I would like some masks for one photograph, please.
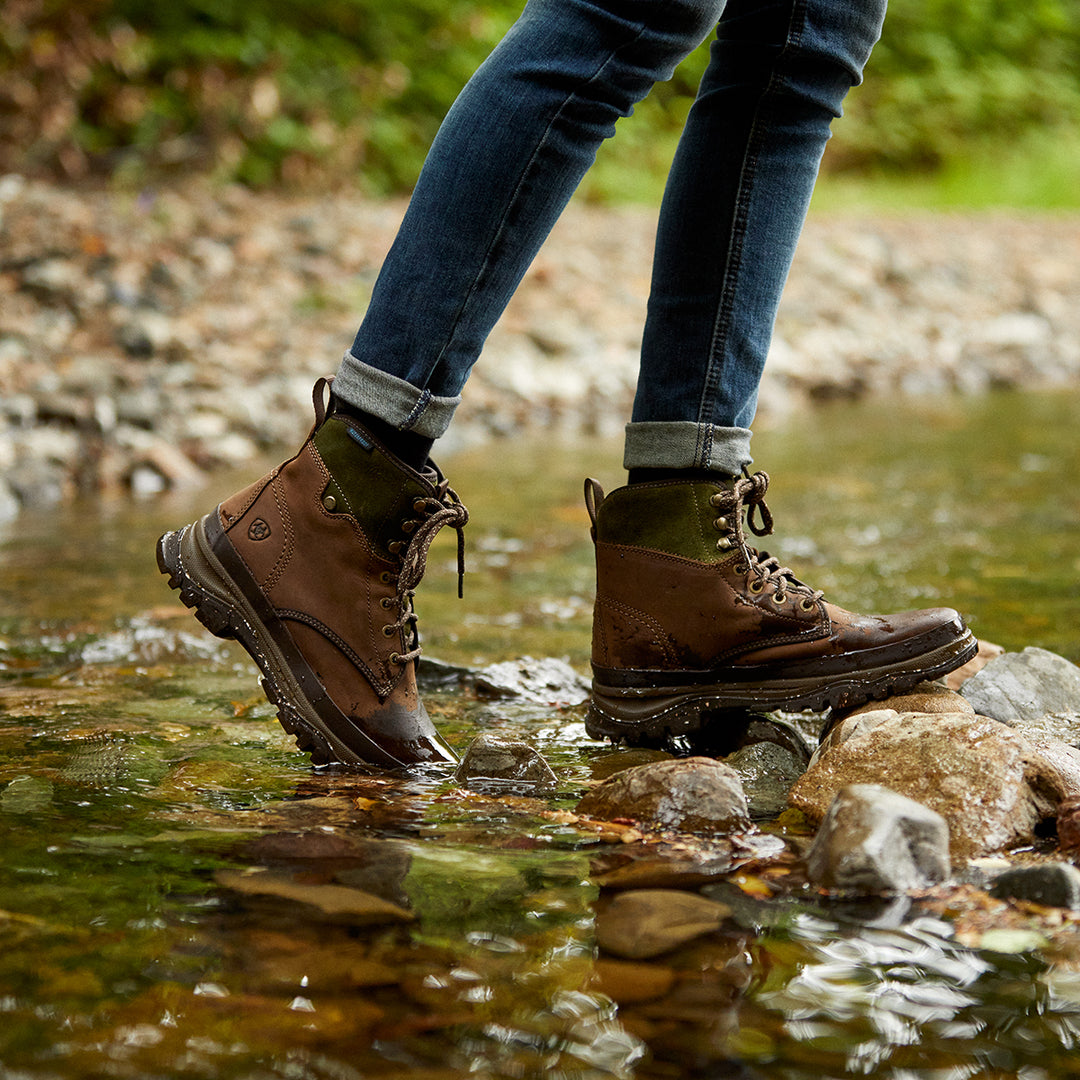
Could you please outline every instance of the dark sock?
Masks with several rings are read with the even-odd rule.
[[[720,471],[697,468],[678,469],[674,468],[633,468],[628,471],[628,484],[633,485],[660,481],[679,480],[702,480],[719,482],[732,480],[730,474]]]
[[[355,419],[392,453],[406,464],[418,471],[424,469],[435,440],[420,435],[411,431],[403,431],[387,421],[361,410],[335,396],[333,410]]]

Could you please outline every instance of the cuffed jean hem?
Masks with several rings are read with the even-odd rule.
[[[702,468],[738,476],[753,460],[750,453],[751,430],[745,428],[721,426],[684,421],[670,422],[632,422],[625,426],[624,468]]]
[[[349,405],[379,418],[403,431],[409,431],[430,439],[437,439],[445,433],[461,400],[461,396],[449,397],[434,396],[428,389],[422,390],[402,379],[359,361],[351,352],[347,352],[333,381],[332,392]]]

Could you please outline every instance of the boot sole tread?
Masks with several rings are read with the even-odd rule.
[[[293,700],[302,696],[299,686],[282,687],[296,681],[283,673],[288,664],[283,657],[269,655],[275,651],[266,634],[256,630],[257,618],[235,588],[229,586],[225,569],[215,565],[205,543],[200,543],[197,532],[201,521],[161,536],[157,546],[157,565],[184,604],[210,633],[225,640],[236,640],[249,654],[262,674],[261,684],[266,697],[277,710],[277,719],[284,730],[294,738],[298,749],[309,754],[313,765],[323,765],[339,762],[354,764],[366,763],[359,756],[323,731],[297,708]],[[207,564],[198,570],[185,559],[182,548],[187,539],[189,551],[196,552]]]
[[[737,683],[698,686],[681,691],[676,687],[645,693],[600,685],[594,680],[592,697],[585,720],[586,731],[592,738],[630,744],[651,743],[697,732],[709,724],[708,714],[734,710],[755,709],[759,711],[816,711],[852,707],[907,691],[919,683],[939,678],[975,657],[979,645],[969,630],[962,637],[930,652],[895,665],[864,672],[855,671],[825,679],[773,680],[755,684]]]

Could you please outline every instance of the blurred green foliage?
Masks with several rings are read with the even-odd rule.
[[[521,0],[173,0],[163,4],[134,0],[5,0],[0,10],[0,170],[79,177],[101,174],[139,182],[162,173],[193,170],[254,185],[361,182],[378,193],[406,190],[414,180],[439,120],[469,75],[516,17]],[[832,171],[948,170],[967,157],[1023,145],[1027,139],[1080,142],[1080,0],[893,0],[884,37],[873,56],[865,85],[853,92],[827,160]],[[607,198],[651,194],[663,173],[707,57],[704,46],[623,125],[626,134],[605,148],[590,193]]]

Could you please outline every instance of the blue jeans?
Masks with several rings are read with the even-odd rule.
[[[636,399],[626,434],[626,467],[708,468],[737,473],[749,461],[750,426],[778,306],[830,129],[848,89],[858,82],[885,17],[883,0],[531,0],[522,15],[462,91],[436,137],[354,343],[342,363],[333,389],[346,401],[399,427],[435,439],[447,429],[472,365],[519,282],[605,139],[657,81],[670,78],[676,66],[715,28],[711,58],[681,138],[662,203]]]

